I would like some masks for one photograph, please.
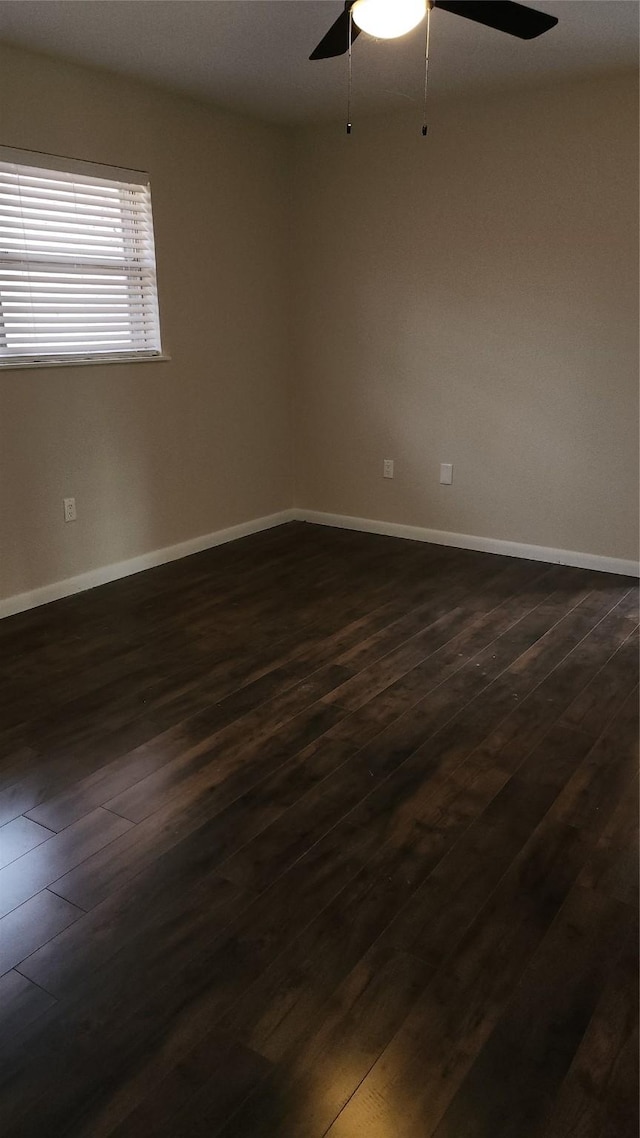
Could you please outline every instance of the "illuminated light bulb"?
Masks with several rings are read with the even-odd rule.
[[[427,8],[427,0],[356,0],[351,10],[353,19],[360,29],[376,38],[387,39],[400,37],[415,28],[425,16]]]

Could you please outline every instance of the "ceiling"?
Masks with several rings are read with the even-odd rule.
[[[282,122],[306,121],[345,115],[346,59],[309,62],[308,55],[342,9],[342,0],[0,0],[0,40],[139,78],[212,101],[227,108]],[[534,0],[534,6],[559,18],[559,25],[538,39],[524,42],[436,9],[432,21],[429,83],[432,96],[480,89],[510,87],[638,66],[638,4],[635,0]],[[399,41],[377,42],[362,34],[353,49],[353,113],[415,105],[420,114],[424,61],[424,35],[420,28]]]

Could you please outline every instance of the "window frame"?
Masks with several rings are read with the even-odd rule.
[[[26,253],[23,257],[15,256],[10,245],[0,250],[0,273],[11,273],[14,259],[17,271],[23,270],[28,281],[29,264],[34,265],[34,276],[39,271],[69,275],[83,268],[86,276],[108,272],[114,268],[121,267],[121,275],[126,281],[126,303],[131,306],[137,279],[144,290],[142,300],[144,311],[150,314],[154,347],[138,348],[129,343],[118,349],[91,351],[86,344],[79,345],[80,351],[38,351],[38,341],[34,339],[30,346],[33,350],[22,350],[20,354],[0,355],[0,374],[15,369],[166,361],[170,358],[163,350],[161,334],[154,227],[149,173],[6,146],[0,146],[0,164],[16,165],[46,172],[51,175],[62,174],[108,182],[120,191],[116,198],[120,212],[115,219],[122,222],[126,216],[124,194],[134,186],[145,191],[144,209],[146,216],[144,256],[147,264],[143,270],[142,258],[135,258],[135,235],[127,249],[126,227],[122,227],[123,258],[120,267],[116,261],[107,271],[97,255],[95,263],[85,259],[76,262],[62,258],[57,261],[44,249]],[[6,321],[7,317],[6,300],[4,309],[0,290],[0,350],[7,347]],[[64,234],[65,229],[51,229],[52,237]],[[62,222],[73,215],[62,214]],[[91,304],[89,286],[86,303]],[[47,258],[38,261],[38,253]],[[143,287],[143,274],[148,280]],[[125,311],[131,315],[131,307]]]

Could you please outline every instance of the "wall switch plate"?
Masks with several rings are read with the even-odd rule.
[[[75,521],[77,517],[75,497],[63,498],[64,512],[64,518],[65,522]]]
[[[451,485],[453,481],[453,464],[442,463],[440,466],[440,484],[447,485]]]
[[[394,460],[390,459],[385,459],[383,463],[383,476],[386,478],[394,478]]]

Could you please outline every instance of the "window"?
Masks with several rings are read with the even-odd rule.
[[[152,358],[161,354],[150,187],[145,174],[0,148],[0,367],[61,363]]]

